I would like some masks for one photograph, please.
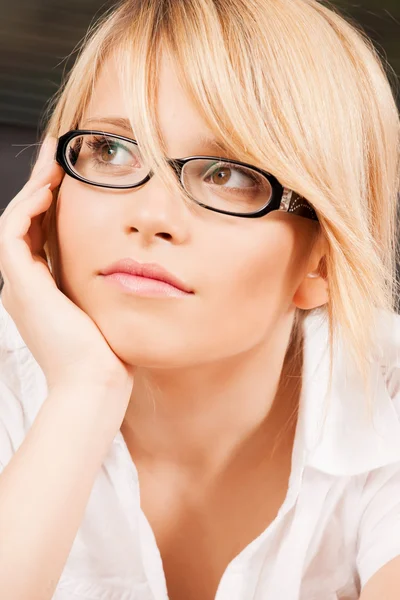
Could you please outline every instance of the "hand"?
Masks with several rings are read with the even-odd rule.
[[[3,305],[14,321],[22,337],[45,374],[49,388],[61,385],[81,382],[87,385],[114,386],[127,392],[118,395],[127,406],[133,384],[133,368],[120,360],[112,350],[94,321],[58,289],[49,269],[44,248],[45,238],[42,226],[44,214],[51,205],[53,198],[52,190],[59,186],[65,171],[55,162],[56,139],[48,137],[44,143],[29,181],[9,204],[0,218],[0,268],[4,281],[2,296]]]

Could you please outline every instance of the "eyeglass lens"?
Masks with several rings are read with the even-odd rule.
[[[249,213],[259,210],[268,204],[272,195],[272,188],[267,178],[253,169],[238,164],[212,159],[192,159],[183,166],[181,178],[182,184],[187,192],[194,200],[211,207],[230,212]],[[149,169],[143,161],[138,147],[135,143],[119,139],[111,135],[85,134],[72,138],[66,149],[66,160],[72,170],[87,181],[101,185],[124,186],[136,185],[143,181],[149,173]]]

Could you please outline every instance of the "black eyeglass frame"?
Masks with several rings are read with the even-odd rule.
[[[168,163],[174,170],[186,194],[197,204],[204,208],[219,213],[244,218],[260,218],[275,210],[280,210],[318,221],[318,217],[314,209],[307,200],[295,192],[283,186],[273,175],[268,172],[248,163],[222,157],[197,155],[178,159],[167,159]],[[257,211],[249,213],[237,213],[215,208],[204,204],[195,199],[186,189],[182,181],[182,170],[185,164],[196,159],[216,160],[225,163],[234,164],[249,168],[265,177],[271,186],[272,190],[271,198],[267,204]],[[59,137],[57,147],[55,159],[67,174],[73,178],[93,186],[114,189],[133,189],[141,186],[148,182],[155,173],[151,170],[141,182],[133,185],[126,185],[100,184],[86,179],[74,171],[70,166],[66,157],[67,146],[72,139],[84,135],[103,135],[108,136],[138,145],[136,140],[118,134],[97,130],[71,130]]]

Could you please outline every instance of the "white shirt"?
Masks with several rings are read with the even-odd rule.
[[[359,598],[360,591],[370,577],[400,552],[400,316],[381,313],[381,326],[371,366],[371,379],[375,388],[372,418],[359,381],[342,344],[337,343],[334,358],[333,386],[331,396],[324,402],[329,367],[328,324],[322,311],[306,317],[302,392],[293,453],[292,468],[287,495],[275,520],[227,565],[214,600],[351,600]],[[53,600],[164,600],[168,598],[161,556],[151,527],[141,507],[138,473],[119,430],[99,472]],[[48,392],[43,373],[0,303],[0,469],[8,463],[23,440]]]

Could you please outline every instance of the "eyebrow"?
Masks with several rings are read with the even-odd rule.
[[[130,121],[126,118],[114,117],[94,117],[86,119],[84,124],[93,122],[112,125],[121,128],[130,133],[133,133]]]
[[[126,118],[118,117],[113,117],[93,117],[86,119],[83,125],[94,122],[113,126],[123,130],[128,133],[134,135],[130,121]],[[204,136],[197,136],[196,139],[196,143],[207,147],[214,148],[228,155],[228,150],[226,146],[220,143],[215,139]]]

